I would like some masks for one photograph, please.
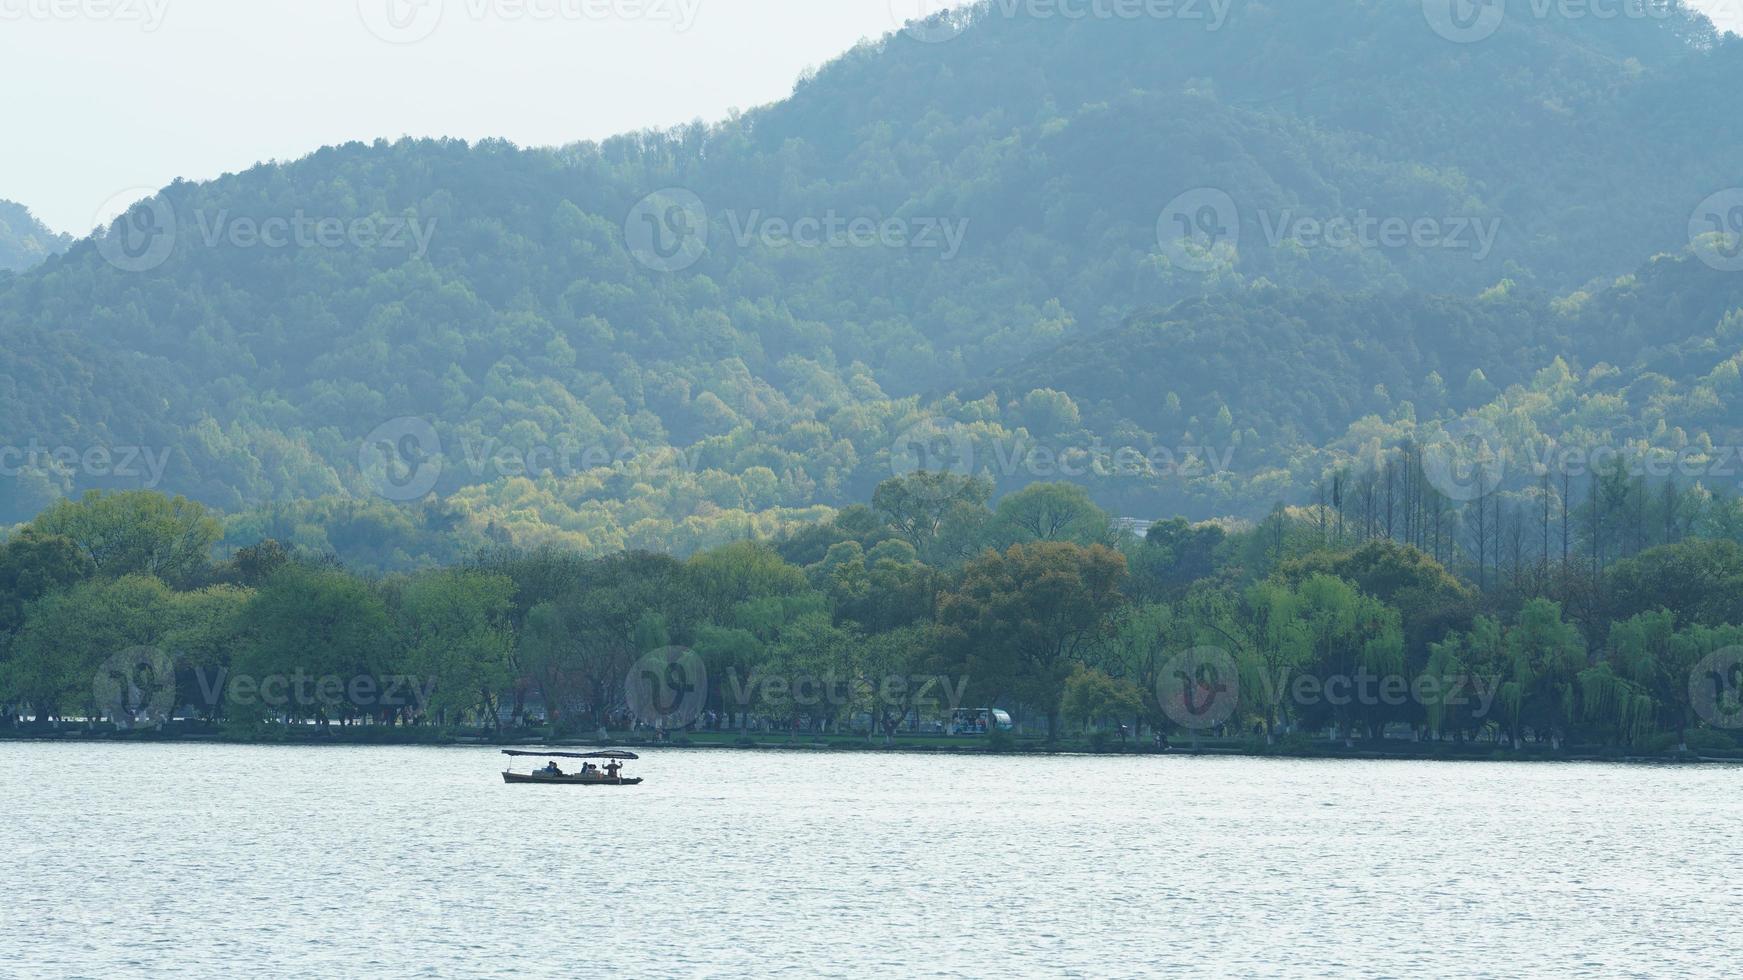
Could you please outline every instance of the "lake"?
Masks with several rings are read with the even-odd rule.
[[[648,780],[637,788],[504,786],[495,749],[0,743],[0,848],[9,888],[0,909],[0,975],[622,976],[1207,976],[1736,975],[1736,932],[1743,908],[1743,768],[1121,757],[1035,758],[650,750],[627,770]]]

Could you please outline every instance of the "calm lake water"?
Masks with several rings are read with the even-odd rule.
[[[1743,907],[1743,771],[1738,768],[1118,758],[1035,759],[650,751],[629,770],[648,779],[637,788],[504,786],[495,750],[0,744],[0,860],[8,885],[0,909],[0,975],[686,976],[1291,975],[1309,976],[1734,975]]]

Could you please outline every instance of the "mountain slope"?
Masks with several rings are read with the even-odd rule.
[[[24,270],[65,249],[72,243],[72,237],[52,232],[43,226],[23,205],[0,199],[0,272]]]
[[[1695,205],[1733,181],[1743,122],[1698,104],[1743,82],[1743,44],[1718,44],[1700,19],[1539,21],[1521,12],[1483,44],[1452,44],[1429,29],[1415,0],[1347,0],[1311,5],[1236,1],[1223,25],[1005,17],[985,7],[955,40],[929,45],[902,33],[859,47],[800,83],[790,99],[724,123],[545,151],[447,141],[351,144],[203,183],[175,183],[111,231],[0,285],[0,362],[7,429],[51,447],[143,446],[168,454],[160,485],[232,509],[379,490],[365,437],[398,418],[421,420],[443,464],[432,488],[485,535],[595,547],[664,546],[768,526],[787,510],[860,499],[895,470],[907,432],[930,417],[975,426],[976,438],[1174,448],[1247,438],[1240,471],[1190,483],[1127,481],[1097,491],[1130,513],[1254,511],[1287,494],[1317,451],[1372,415],[1471,409],[1460,387],[1479,368],[1500,388],[1567,356],[1582,365],[1618,355],[1577,333],[1551,300],[1580,289],[1606,312],[1626,303],[1603,286],[1659,252],[1685,250]],[[0,489],[0,519],[24,517],[44,495],[137,480],[85,465],[40,468]],[[1207,251],[1172,248],[1170,204],[1208,190],[1226,195],[1237,232]],[[1323,244],[1304,221],[1430,221],[1442,236],[1426,244]],[[841,233],[817,247],[789,243],[807,219]],[[1656,321],[1638,310],[1625,323],[1657,346]],[[1437,401],[1418,389],[1435,370],[1454,393]],[[1500,301],[1468,299],[1507,279]],[[1044,476],[1018,466],[1003,485]]]

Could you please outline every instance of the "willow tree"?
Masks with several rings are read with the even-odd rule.
[[[1649,693],[1640,685],[1620,675],[1608,661],[1582,671],[1578,679],[1582,716],[1584,720],[1601,726],[1613,734],[1623,745],[1632,746],[1644,739],[1652,729],[1655,705]]]
[[[1587,665],[1587,648],[1577,628],[1563,620],[1559,604],[1536,598],[1523,607],[1513,628],[1507,631],[1505,645],[1509,675],[1500,688],[1499,699],[1507,713],[1508,733],[1516,750],[1522,747],[1524,729],[1528,727],[1540,738],[1547,735],[1556,746],[1576,719],[1575,684],[1580,673]]]
[[[1499,647],[1499,624],[1490,617],[1478,617],[1470,633],[1452,633],[1440,642],[1431,644],[1428,659],[1419,680],[1425,723],[1431,738],[1438,740],[1448,732],[1453,732],[1461,739],[1474,736],[1486,723],[1480,711],[1473,711],[1471,700],[1463,695],[1474,673],[1474,664],[1485,646]]]
[[[1675,615],[1666,609],[1638,615],[1612,625],[1606,661],[1617,677],[1627,682],[1634,696],[1650,699],[1652,724],[1676,732],[1679,751],[1687,751],[1687,730],[1697,724],[1693,692],[1700,679],[1695,674],[1702,660],[1715,652],[1743,643],[1743,629],[1736,627],[1695,625],[1677,631]],[[1636,711],[1644,710],[1644,703],[1629,707]]]
[[[1665,677],[1666,703],[1671,710],[1670,719],[1678,732],[1679,750],[1688,751],[1687,730],[1698,723],[1700,707],[1696,702],[1696,693],[1703,685],[1711,685],[1706,694],[1717,699],[1723,692],[1735,690],[1733,678],[1709,675],[1706,670],[1714,664],[1708,658],[1743,646],[1743,627],[1726,625],[1713,627],[1697,625],[1680,632],[1674,639]]]
[[[1399,713],[1407,699],[1391,705],[1385,692],[1395,679],[1402,680],[1405,666],[1404,637],[1398,612],[1342,580],[1326,575],[1313,575],[1296,590],[1297,613],[1306,637],[1308,671],[1319,680],[1320,696],[1297,706],[1304,718],[1331,725],[1335,735],[1342,732],[1347,745],[1355,728],[1364,727],[1370,737],[1378,737],[1386,722]],[[1380,683],[1378,688],[1370,687],[1369,680]]]
[[[1261,582],[1246,591],[1243,603],[1246,643],[1239,658],[1242,709],[1264,718],[1267,745],[1274,744],[1278,724],[1287,716],[1288,710],[1284,696],[1295,674],[1311,657],[1311,639],[1307,622],[1303,619],[1301,602],[1293,591],[1276,582]]]
[[[1159,726],[1164,720],[1161,702],[1161,685],[1165,668],[1174,654],[1195,645],[1190,635],[1192,627],[1190,616],[1177,614],[1174,607],[1162,604],[1132,604],[1123,609],[1105,649],[1105,661],[1112,673],[1130,680],[1138,686],[1142,695],[1140,710],[1134,718],[1136,731],[1146,723]]]

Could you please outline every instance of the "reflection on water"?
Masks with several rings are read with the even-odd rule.
[[[1105,758],[1030,759],[650,750],[629,772],[648,777],[640,788],[504,786],[494,750],[0,744],[8,900],[0,905],[0,976],[177,974],[657,976],[768,975],[1314,975],[1735,974],[1743,769],[1704,767]]]

